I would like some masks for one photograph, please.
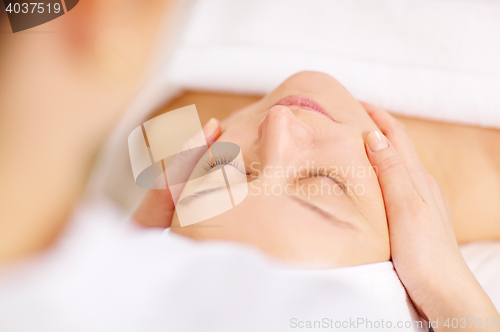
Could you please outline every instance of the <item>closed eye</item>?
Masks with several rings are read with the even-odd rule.
[[[308,172],[306,176],[297,178],[297,181],[309,178],[316,178],[314,177],[322,178],[326,178],[333,181],[334,182],[338,185],[339,185],[343,192],[347,195],[349,195],[349,191],[347,183],[341,178],[333,172],[327,172],[326,168],[318,167],[320,168],[312,169],[308,170]]]

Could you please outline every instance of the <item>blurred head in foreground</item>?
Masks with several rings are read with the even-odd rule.
[[[182,17],[177,10],[179,1],[169,0],[82,0],[70,11],[54,20],[24,31],[12,33],[6,11],[0,11],[0,104],[0,200],[3,204],[0,213],[0,262],[8,261],[40,251],[50,246],[62,232],[75,206],[81,200],[98,151],[121,117],[138,89],[144,86],[155,72],[153,59],[168,42],[159,44],[160,27],[163,22],[175,23],[177,17]],[[33,3],[24,2],[20,5],[30,5],[31,11]]]
[[[302,72],[289,78],[273,91],[258,102],[236,113],[223,124],[223,132],[217,142],[232,142],[240,147],[244,160],[234,160],[214,151],[209,163],[205,160],[200,160],[208,175],[194,185],[187,184],[175,208],[196,211],[228,198],[227,183],[247,183],[248,193],[244,200],[228,211],[193,225],[181,227],[176,217],[172,224],[172,231],[197,240],[231,240],[255,246],[272,256],[299,266],[322,268],[365,264],[389,260],[390,254],[388,230],[382,194],[374,171],[367,157],[364,142],[368,133],[378,129],[361,105],[333,78],[325,74],[314,72]],[[225,174],[210,171],[221,164],[227,165]]]

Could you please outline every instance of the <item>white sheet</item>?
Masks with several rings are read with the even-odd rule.
[[[163,331],[295,331],[294,324],[318,321],[322,324],[340,322],[345,328],[334,329],[345,331],[381,331],[382,318],[385,324],[390,321],[394,329],[398,323],[411,325],[420,320],[397,276],[390,262],[327,270],[295,270],[276,264],[251,248],[231,244],[214,242],[202,244],[157,230],[138,229],[124,223],[126,219],[110,205],[100,202],[82,206],[65,235],[52,250],[22,266],[0,270],[0,331],[35,332]],[[426,328],[398,328],[397,331],[426,331]]]
[[[367,101],[404,115],[500,128],[500,5],[500,1],[398,0],[198,0],[195,5],[186,28],[181,36],[170,66],[165,71],[165,79],[178,86],[191,89],[231,91],[245,93],[267,93],[286,78],[300,70],[315,70],[328,73],[338,79],[356,98]]]

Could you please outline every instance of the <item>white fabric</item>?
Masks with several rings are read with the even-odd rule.
[[[485,241],[472,243],[461,246],[461,251],[468,265],[483,288],[487,293],[493,302],[498,311],[500,311],[500,241]]]
[[[405,115],[500,128],[500,23],[500,1],[458,0],[253,0],[198,0],[171,61],[164,75],[169,82],[182,88],[266,94],[292,74],[306,69],[325,72],[335,77],[357,98]]]
[[[121,214],[104,203],[82,207],[63,238],[48,252],[22,265],[0,271],[0,331],[35,332],[164,331],[294,331],[292,317],[301,322],[330,320],[349,323],[345,331],[380,331],[375,322],[412,322],[419,319],[390,262],[327,270],[294,270],[270,261],[257,251],[246,247],[220,242],[198,243],[173,234],[164,234],[159,230],[138,229],[126,223]],[[373,330],[361,324],[355,330],[350,323],[358,318],[373,321]],[[427,329],[401,328],[397,331],[423,331]]]

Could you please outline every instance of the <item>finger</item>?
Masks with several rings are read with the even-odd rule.
[[[376,131],[369,134],[366,141],[366,148],[368,157],[377,174],[378,180],[381,188],[388,217],[390,221],[400,220],[405,217],[410,209],[407,205],[410,202],[421,200],[413,185],[404,162],[390,142],[380,132]]]
[[[214,142],[219,138],[222,133],[221,125],[220,123],[217,119],[213,118],[211,118],[203,128],[203,130],[207,145],[208,144],[210,144]]]
[[[407,169],[409,175],[416,189],[422,197],[430,197],[431,193],[432,180],[419,157],[408,133],[404,125],[387,112],[373,105],[364,102],[360,102],[377,126],[381,129],[382,133],[386,136],[393,145],[395,149],[402,159]]]
[[[170,227],[175,209],[175,207],[169,190],[161,189],[150,189],[141,204],[131,218],[141,225],[147,227],[159,227],[166,228]]]
[[[411,164],[415,164],[422,165],[404,125],[387,112],[384,110],[375,106],[364,102],[360,102],[375,123],[380,129],[383,134],[389,139],[405,162],[407,161]]]
[[[137,210],[133,215],[133,219],[141,225],[148,227],[161,227],[165,228],[170,227],[175,209],[174,199],[171,194],[178,195],[175,191],[172,193],[168,185],[165,189],[150,189]],[[203,128],[203,133],[207,144],[216,141],[222,133],[220,123],[215,119],[211,119]],[[193,155],[191,160],[185,159],[184,171],[188,170],[191,166],[196,164],[197,160],[196,160],[197,155]],[[196,142],[186,142],[186,147],[194,143]],[[196,137],[192,139],[200,139]],[[179,162],[178,166],[182,166]]]
[[[452,220],[452,218],[451,209],[449,204],[444,193],[444,191],[438,181],[436,180],[431,176],[431,177],[433,184],[433,190],[436,202],[438,207],[443,214],[447,219]]]

